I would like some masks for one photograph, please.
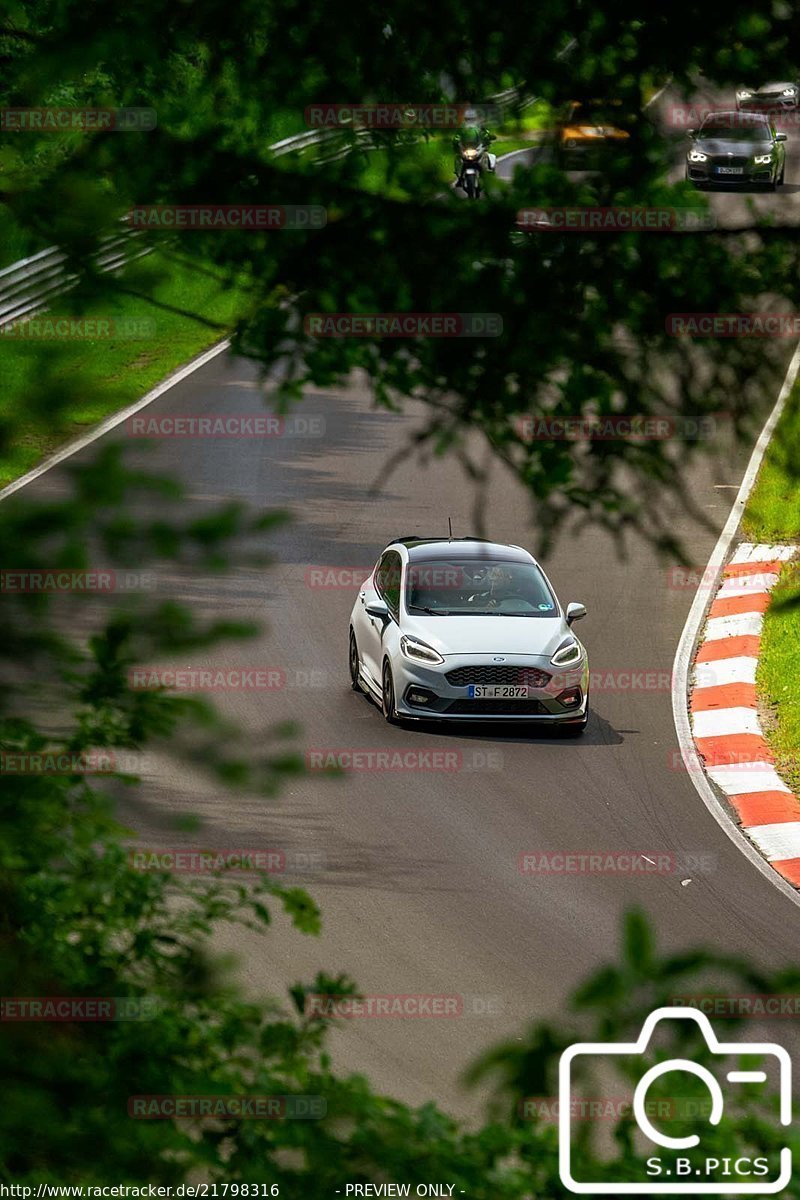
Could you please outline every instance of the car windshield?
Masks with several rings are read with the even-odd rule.
[[[406,569],[405,602],[408,612],[432,615],[489,615],[539,617],[554,617],[558,612],[556,600],[538,566],[533,563],[492,559],[465,559],[455,557],[413,562]]]
[[[715,118],[704,122],[700,130],[700,138],[717,138],[729,141],[744,142],[767,141],[772,140],[767,122],[749,120],[741,113],[733,113],[723,117]]]

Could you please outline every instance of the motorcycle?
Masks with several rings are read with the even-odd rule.
[[[485,165],[490,170],[494,169],[495,156],[488,153],[487,145],[481,143],[475,147],[464,146],[459,148],[460,164],[459,176],[455,186],[463,188],[468,198],[475,200],[479,199],[482,191],[482,175]]]

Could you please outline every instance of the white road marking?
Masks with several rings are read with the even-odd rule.
[[[764,618],[762,613],[753,612],[709,619],[706,627],[705,636],[705,641],[717,641],[723,639],[742,636],[760,636],[763,625]]]
[[[790,788],[785,784],[771,764],[764,762],[749,762],[708,768],[707,773],[726,795],[742,795],[768,791],[791,794]],[[733,827],[728,819],[728,826]]]
[[[761,734],[757,710],[743,707],[734,707],[718,710],[711,710],[696,712],[692,716],[694,739],[744,734]]]
[[[759,544],[743,543],[735,552],[730,561],[734,564],[755,562],[788,561],[794,553],[794,546],[777,546],[766,544]],[[796,361],[793,357],[792,364]],[[788,369],[791,373],[792,366]],[[795,367],[795,375],[798,368]]]
[[[225,339],[175,371],[142,398],[120,411],[107,418],[89,432],[72,441],[50,456],[41,464],[0,490],[0,502],[20,490],[59,464],[93,443],[157,399],[174,386],[191,375],[229,347],[230,339]]]
[[[750,595],[757,595],[771,590],[777,582],[778,574],[764,572],[756,575],[737,578],[732,578],[725,580],[717,594],[716,599],[732,598]]]
[[[747,831],[748,835],[758,846],[769,861],[791,859],[800,857],[800,821],[788,822],[749,827]]]
[[[746,683],[754,684],[758,660],[754,657],[741,656],[712,662],[698,663],[694,666],[693,677],[694,688],[699,689],[733,684]]]

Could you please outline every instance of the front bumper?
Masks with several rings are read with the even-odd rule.
[[[689,181],[710,186],[726,186],[740,184],[753,184],[757,183],[766,184],[773,182],[776,178],[777,164],[757,165],[753,163],[749,163],[742,166],[740,174],[724,174],[717,171],[718,164],[708,163],[692,163],[687,160],[686,167],[686,176]]]
[[[752,112],[777,116],[785,113],[797,111],[800,97],[784,97],[780,96],[767,99],[759,99],[737,100],[737,110],[743,112]]]
[[[471,699],[469,693],[469,683],[458,687],[447,680],[445,675],[459,668],[480,668],[493,667],[493,655],[482,655],[448,655],[443,664],[429,666],[416,663],[398,654],[392,665],[393,670],[397,712],[405,718],[469,722],[499,721],[504,722],[522,721],[549,724],[581,724],[585,719],[588,706],[589,667],[585,653],[581,662],[570,668],[555,667],[539,656],[508,655],[505,667],[544,671],[551,677],[543,687],[531,688],[527,699]],[[556,697],[580,688],[580,703],[566,707]],[[428,703],[420,703],[414,696],[428,695]]]

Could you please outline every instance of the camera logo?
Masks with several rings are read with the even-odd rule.
[[[708,1097],[701,1107],[694,1101],[683,1106],[688,1114],[718,1126],[724,1113],[724,1098],[735,1084],[767,1084],[767,1070],[752,1069],[740,1060],[756,1055],[764,1067],[770,1066],[777,1085],[780,1125],[789,1126],[791,1118],[791,1061],[787,1050],[773,1043],[719,1042],[707,1017],[698,1010],[681,1007],[661,1007],[646,1017],[638,1041],[626,1043],[585,1042],[572,1045],[561,1056],[559,1066],[559,1169],[561,1182],[570,1192],[587,1195],[604,1194],[683,1194],[730,1195],[773,1194],[784,1190],[792,1176],[792,1155],[790,1147],[758,1157],[712,1157],[703,1151],[700,1132],[673,1137],[655,1126],[648,1112],[647,1092],[657,1080],[674,1071],[676,1080],[691,1075],[707,1089]],[[575,1149],[579,1134],[573,1120],[576,1077],[592,1066],[607,1069],[614,1066],[637,1080],[630,1109],[648,1148],[642,1158],[642,1178],[615,1182],[581,1179]],[[705,1065],[687,1058],[671,1058],[643,1070],[643,1060],[659,1021],[694,1021],[716,1063],[717,1075]]]

